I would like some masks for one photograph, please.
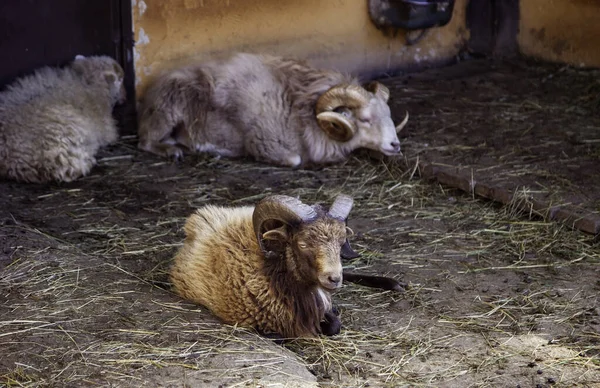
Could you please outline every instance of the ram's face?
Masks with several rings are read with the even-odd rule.
[[[324,217],[318,219],[313,222],[305,224],[294,235],[291,245],[298,259],[295,265],[305,280],[311,279],[325,289],[329,290],[333,290],[340,287],[342,283],[342,267],[340,254],[342,245],[346,242],[346,227],[344,222],[328,217]]]
[[[403,128],[408,119],[408,113],[401,125],[395,126],[392,119],[388,101],[390,94],[389,89],[377,81],[373,81],[363,87],[353,84],[343,84],[332,87],[319,98],[315,107],[317,123],[322,130],[331,140],[344,144],[343,146],[348,152],[360,148],[366,148],[377,151],[389,156],[400,155],[400,144],[397,133]]]
[[[401,154],[399,141],[396,128],[392,120],[390,109],[386,101],[374,95],[365,106],[354,110],[354,119],[357,130],[355,136],[352,140],[357,148],[368,148],[382,153],[389,156]]]

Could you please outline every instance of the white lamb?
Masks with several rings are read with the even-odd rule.
[[[95,155],[99,148],[114,142],[118,139],[118,131],[112,112],[114,105],[125,100],[125,90],[123,85],[124,71],[114,59],[104,56],[87,57],[77,56],[69,66],[64,68],[43,67],[32,74],[16,80],[0,93],[0,176],[26,182],[70,181],[87,174],[96,163]]]

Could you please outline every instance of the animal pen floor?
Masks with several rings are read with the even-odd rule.
[[[291,170],[249,162],[190,155],[179,165],[136,150],[135,137],[126,137],[99,155],[99,165],[89,176],[67,185],[30,185],[0,181],[0,386],[307,386],[574,387],[600,387],[600,250],[596,236],[571,228],[574,218],[562,217],[571,224],[552,222],[556,205],[575,207],[593,222],[600,207],[599,161],[600,156],[599,79],[595,72],[539,64],[474,62],[383,81],[391,86],[393,114],[399,120],[407,108],[412,118],[402,136],[405,158],[376,160],[361,152],[344,164],[309,170]],[[347,284],[334,296],[344,326],[341,334],[332,338],[298,339],[280,346],[247,330],[222,324],[204,308],[184,302],[168,290],[166,274],[170,260],[183,240],[181,226],[193,209],[207,203],[227,205],[252,204],[269,193],[296,195],[308,202],[328,200],[341,191],[356,198],[349,225],[356,232],[351,241],[362,257],[344,265],[368,273],[386,274],[410,283],[406,293],[383,292]],[[477,183],[497,194],[492,184],[501,183],[510,195],[505,206],[480,198]],[[452,171],[457,172],[454,182],[466,192],[419,177],[421,173],[452,185]]]

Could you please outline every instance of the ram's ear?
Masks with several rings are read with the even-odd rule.
[[[274,241],[287,241],[289,236],[288,234],[287,227],[286,225],[281,226],[281,227],[273,229],[267,231],[262,234],[262,238],[263,240]]]
[[[386,102],[389,100],[390,93],[388,88],[382,84],[376,81],[372,81],[365,85],[365,89],[370,92],[374,94]]]
[[[272,226],[262,233],[258,243],[266,258],[278,259],[284,256],[287,243],[290,236],[289,232],[288,225],[284,224],[277,227]]]

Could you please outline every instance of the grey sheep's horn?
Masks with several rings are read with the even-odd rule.
[[[339,194],[335,199],[328,212],[329,216],[336,219],[344,221],[347,219],[353,205],[353,199],[349,196],[343,194]]]
[[[355,125],[343,115],[334,111],[338,108],[343,107],[353,110],[366,105],[369,101],[371,97],[367,91],[359,85],[342,84],[333,87],[321,95],[317,101],[315,111],[319,125],[324,132],[333,140],[344,142],[350,140],[354,135],[356,131]]]
[[[284,237],[285,233],[285,229],[287,225],[295,225],[315,219],[317,215],[316,211],[310,206],[293,197],[282,195],[274,195],[265,198],[258,203],[255,208],[253,214],[253,225],[255,234],[260,247],[263,252],[267,253],[264,244],[265,235],[269,233],[274,237]]]
[[[374,94],[385,101],[386,102],[389,100],[390,92],[388,88],[384,85],[379,82],[375,81],[371,81],[373,82],[368,83],[365,87],[366,90]]]

